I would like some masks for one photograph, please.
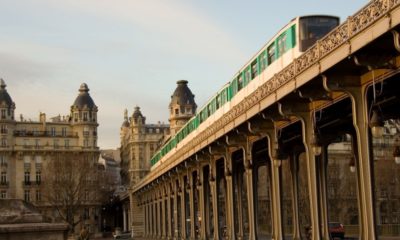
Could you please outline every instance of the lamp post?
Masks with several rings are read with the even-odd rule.
[[[312,150],[315,156],[317,156],[321,155],[322,152],[321,139],[320,135],[314,131],[312,136],[311,143]]]
[[[350,172],[354,173],[356,171],[355,160],[354,156],[353,155],[350,159],[349,165],[350,171]]]
[[[384,123],[382,117],[376,109],[372,110],[372,113],[369,124],[371,129],[371,133],[374,138],[382,138],[384,131]]]
[[[400,148],[399,146],[395,146],[393,154],[394,159],[396,164],[400,164]]]

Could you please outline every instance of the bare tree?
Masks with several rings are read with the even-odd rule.
[[[41,189],[45,202],[57,211],[60,218],[69,224],[70,232],[74,233],[76,226],[84,219],[83,212],[84,207],[90,205],[100,205],[102,194],[100,185],[101,179],[101,170],[99,170],[96,159],[84,155],[73,154],[69,155],[58,155],[46,164],[46,170],[43,176],[43,181],[41,185]]]

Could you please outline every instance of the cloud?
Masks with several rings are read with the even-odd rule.
[[[25,84],[39,82],[43,79],[49,78],[56,80],[59,73],[68,63],[71,59],[71,55],[66,49],[39,44],[35,44],[34,42],[21,40],[17,38],[3,38],[0,39],[0,71],[1,77],[7,81],[7,79],[16,83],[20,83]]]
[[[198,9],[194,9],[193,6],[182,4],[182,2],[157,0],[143,1],[119,0],[121,1],[95,0],[90,0],[82,1],[75,0],[71,1],[46,1],[53,7],[74,12],[79,12],[82,14],[94,16],[98,18],[122,22],[135,28],[135,32],[142,33],[129,41],[134,42],[139,42],[143,41],[159,49],[168,50],[168,52],[178,52],[185,55],[194,55],[202,57],[212,61],[220,57],[232,58],[243,57],[243,53],[235,41],[236,38],[225,31],[223,27],[210,19],[210,16],[202,15]]]

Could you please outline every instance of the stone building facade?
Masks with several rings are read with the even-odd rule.
[[[43,176],[50,175],[46,169],[49,163],[57,159],[73,159],[77,161],[86,160],[92,162],[91,166],[96,169],[99,156],[99,149],[97,145],[97,130],[98,126],[97,117],[98,109],[90,95],[88,86],[84,83],[80,86],[79,93],[71,107],[69,115],[55,117],[47,119],[45,113],[40,113],[38,121],[26,120],[22,115],[16,120],[15,113],[16,105],[7,91],[5,82],[1,78],[0,88],[0,198],[5,199],[9,198],[22,199],[35,205],[50,218],[57,219],[57,214],[48,201],[43,186]],[[82,203],[82,213],[79,217],[84,217],[84,223],[94,232],[98,231],[100,222],[99,216],[100,204],[94,192],[98,189],[87,189],[88,196],[92,196]]]
[[[146,123],[146,117],[141,113],[140,108],[136,106],[132,115],[129,118],[127,109],[124,114],[124,120],[121,127],[120,135],[121,145],[120,149],[121,155],[121,172],[122,184],[126,186],[129,192],[129,187],[133,186],[141,180],[150,170],[150,160],[153,155],[168,139],[179,131],[191,117],[195,116],[197,106],[194,100],[194,96],[187,85],[189,81],[183,80],[179,80],[176,88],[171,96],[171,100],[169,106],[169,124],[160,123],[150,124]],[[125,199],[121,199],[123,203],[124,212],[129,212],[129,219],[134,219],[135,216],[138,217],[139,212],[135,212],[135,207],[133,202],[128,203],[130,193],[125,195]],[[134,227],[134,221],[131,221],[130,228]]]
[[[136,106],[132,115],[128,118],[128,110],[124,111],[124,120],[121,127],[120,137],[121,143],[120,152],[121,150],[121,157],[122,179],[124,184],[133,186],[142,178],[147,174],[150,169],[150,159],[162,144],[168,141],[169,137],[175,135],[179,130],[189,119],[195,115],[197,106],[194,100],[194,96],[187,85],[189,81],[183,80],[178,80],[176,89],[171,96],[171,100],[169,106],[169,124],[160,123],[152,124],[147,124],[145,116],[141,113],[140,108]]]

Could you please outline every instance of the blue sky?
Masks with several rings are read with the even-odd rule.
[[[8,91],[16,104],[16,116],[23,114],[27,119],[37,120],[40,112],[45,112],[49,117],[69,114],[70,107],[77,95],[80,84],[84,82],[88,84],[92,96],[99,109],[99,147],[104,148],[115,148],[119,146],[119,133],[125,107],[132,114],[134,106],[139,105],[146,118],[147,123],[168,122],[168,107],[170,96],[175,89],[177,80],[187,79],[199,107],[225,83],[282,27],[297,15],[322,14],[338,15],[343,21],[367,3],[367,0],[340,0],[332,1],[310,0],[253,1],[223,0],[75,0],[0,0],[0,77],[6,81]]]

